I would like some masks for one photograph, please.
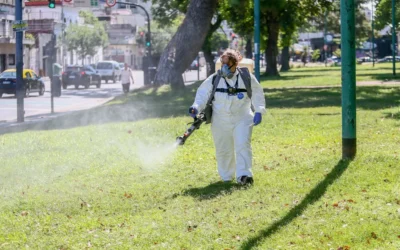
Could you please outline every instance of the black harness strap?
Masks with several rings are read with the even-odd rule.
[[[222,88],[218,88],[217,87],[216,92],[229,93],[229,89]],[[234,92],[237,93],[243,92],[247,92],[247,90],[245,89],[235,89]]]

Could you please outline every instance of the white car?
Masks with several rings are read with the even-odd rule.
[[[120,79],[122,70],[121,69],[118,62],[114,61],[102,61],[97,63],[96,70],[101,76],[101,79],[106,81],[107,84],[109,80],[111,80],[115,83],[116,81]]]

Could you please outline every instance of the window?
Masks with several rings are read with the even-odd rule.
[[[15,54],[9,54],[8,57],[8,65],[15,65]]]

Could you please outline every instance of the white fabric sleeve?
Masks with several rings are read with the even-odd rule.
[[[192,106],[193,107],[197,109],[200,112],[204,109],[209,98],[211,94],[213,87],[212,81],[213,77],[216,74],[212,74],[201,84],[196,93],[195,101],[194,102]]]
[[[253,74],[249,74],[251,75],[251,80],[252,96],[251,100],[254,107],[254,111],[259,113],[264,114],[266,113],[265,102],[265,98],[262,86],[260,84]]]

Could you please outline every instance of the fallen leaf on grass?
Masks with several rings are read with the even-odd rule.
[[[129,194],[125,192],[124,197],[128,198],[126,199],[132,198],[132,194],[129,193]]]
[[[21,214],[21,216],[27,216],[28,214],[28,212],[26,211],[22,211]]]
[[[267,166],[263,166],[263,168],[265,171],[270,170],[271,170],[273,169]]]
[[[371,236],[373,239],[377,239],[378,238],[376,234],[377,233],[372,232],[371,235]]]
[[[338,250],[350,250],[350,247],[348,246],[342,246],[344,247],[339,247]]]
[[[338,207],[340,205],[338,203],[334,203],[333,206],[334,207]]]
[[[128,130],[128,133],[131,134],[133,132],[130,130]]]

